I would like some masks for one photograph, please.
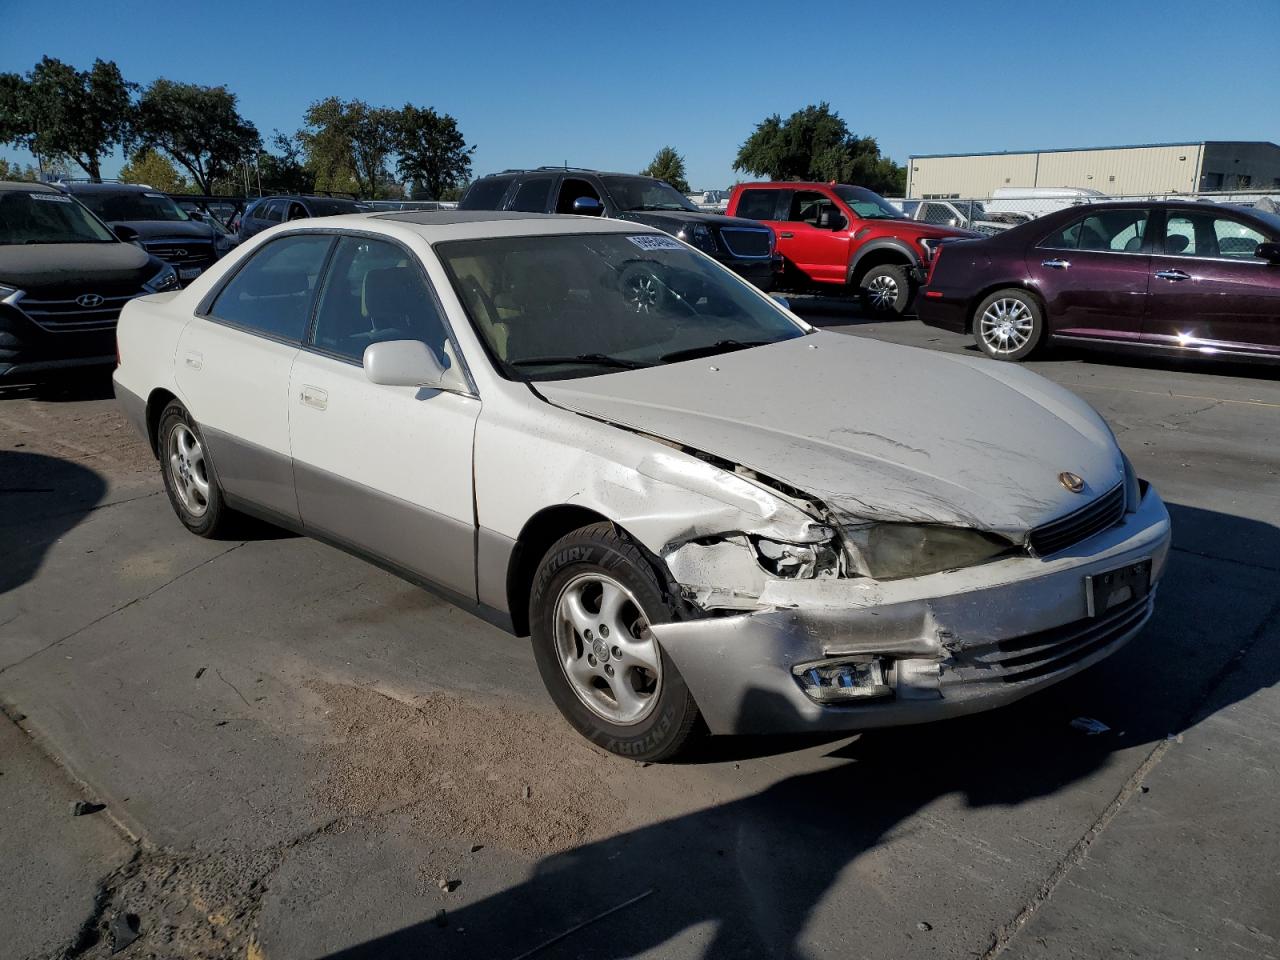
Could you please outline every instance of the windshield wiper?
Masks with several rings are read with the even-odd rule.
[[[627,359],[599,353],[586,353],[575,355],[551,356],[524,358],[509,361],[511,366],[549,366],[567,364],[584,364],[611,367],[622,369],[638,369],[652,366],[645,362]]]
[[[674,362],[759,346],[774,342],[766,340],[742,341],[731,339],[724,339],[711,344],[687,348],[663,354],[660,358],[662,362]]]

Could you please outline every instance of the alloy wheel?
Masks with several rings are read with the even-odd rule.
[[[575,695],[596,715],[613,724],[632,725],[645,719],[656,706],[662,682],[661,657],[647,618],[630,590],[606,574],[593,572],[577,575],[564,586],[556,600],[554,615],[555,644],[558,661]]]
[[[167,447],[169,473],[172,486],[188,513],[194,517],[202,517],[209,508],[210,483],[202,445],[189,426],[184,423],[176,423],[169,434]]]
[[[1034,334],[1034,317],[1026,303],[1016,297],[999,298],[989,304],[981,316],[979,333],[984,343],[994,354],[1010,354],[1024,348]]]
[[[892,310],[897,301],[899,292],[899,285],[893,277],[886,274],[882,274],[873,278],[865,288],[871,307],[877,311]]]

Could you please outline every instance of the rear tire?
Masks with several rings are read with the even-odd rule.
[[[203,439],[194,421],[181,403],[174,400],[162,411],[157,428],[157,446],[165,488],[174,511],[189,531],[205,538],[215,538],[227,527],[232,512],[227,508]]]
[[[1019,288],[1007,288],[993,292],[979,304],[973,315],[972,332],[979,349],[994,359],[1017,362],[1031,357],[1041,346],[1045,332],[1044,312],[1038,300],[1028,292]]]
[[[531,591],[529,617],[535,660],[547,690],[561,713],[578,732],[603,749],[638,761],[670,760],[685,747],[699,723],[697,705],[676,667],[649,632],[649,624],[673,620],[673,600],[640,547],[607,522],[576,529],[550,547],[537,569]]]
[[[906,312],[914,296],[914,288],[910,280],[907,267],[895,264],[882,264],[871,268],[858,281],[858,292],[863,306],[868,312],[881,315],[900,316]]]

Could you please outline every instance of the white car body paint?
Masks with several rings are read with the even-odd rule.
[[[712,730],[847,728],[925,720],[1005,703],[1100,660],[1135,635],[1151,610],[1133,608],[1096,649],[1074,635],[1080,658],[1026,682],[1000,684],[998,663],[980,651],[977,677],[964,657],[1003,639],[1069,629],[1089,638],[1083,577],[1149,560],[1153,595],[1170,541],[1167,512],[1152,489],[1113,527],[1053,557],[1015,556],[963,569],[883,583],[863,576],[788,581],[763,571],[748,537],[814,544],[842,525],[894,521],[977,528],[1022,543],[1032,529],[1071,511],[1125,480],[1123,458],[1108,427],[1084,401],[1022,368],[818,332],[777,344],[641,370],[530,384],[506,380],[494,369],[431,244],[445,240],[572,233],[656,233],[648,228],[595,218],[471,218],[417,224],[417,213],[316,218],[266,230],[223,259],[183,291],[133,300],[120,320],[117,394],[140,429],[147,430],[148,402],[166,393],[178,397],[200,426],[279,457],[295,472],[303,529],[352,548],[376,527],[381,559],[464,602],[509,615],[507,581],[513,549],[532,517],[569,504],[610,519],[666,565],[694,616],[653,628],[692,689]],[[374,385],[359,367],[197,317],[200,304],[245,257],[282,234],[310,231],[368,233],[398,241],[419,260],[439,298],[471,386],[456,393]],[[894,703],[824,706],[809,700],[791,674],[792,665],[851,651],[896,657]],[[1086,497],[1069,492],[1058,479],[1063,470],[1086,478]],[[282,498],[276,473],[261,496]]]

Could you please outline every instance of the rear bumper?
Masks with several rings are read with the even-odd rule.
[[[652,630],[690,688],[711,731],[717,733],[756,733],[851,730],[926,722],[1000,707],[1066,678],[1109,656],[1136,635],[1149,618],[1169,548],[1170,526],[1166,507],[1151,487],[1137,510],[1116,526],[1048,560],[1017,558],[969,569],[876,585],[849,580],[779,582],[772,610],[653,626]],[[807,696],[793,672],[794,666],[846,655],[877,657],[885,665],[890,694],[882,698],[823,705]],[[1127,603],[1095,618],[1089,617],[1084,577],[1151,560],[1150,592],[1145,599]]]
[[[16,310],[0,305],[0,380],[12,381],[20,377],[88,366],[112,365],[115,359],[115,324],[91,330],[47,330]]]
[[[930,291],[927,287],[916,299],[915,305],[918,318],[924,324],[958,333],[965,333],[968,325],[967,303],[961,300],[929,296]]]
[[[113,386],[115,398],[121,407],[127,418],[143,438],[150,444],[151,439],[147,421],[147,403],[145,399],[132,392],[121,384],[118,370],[113,376]]]

